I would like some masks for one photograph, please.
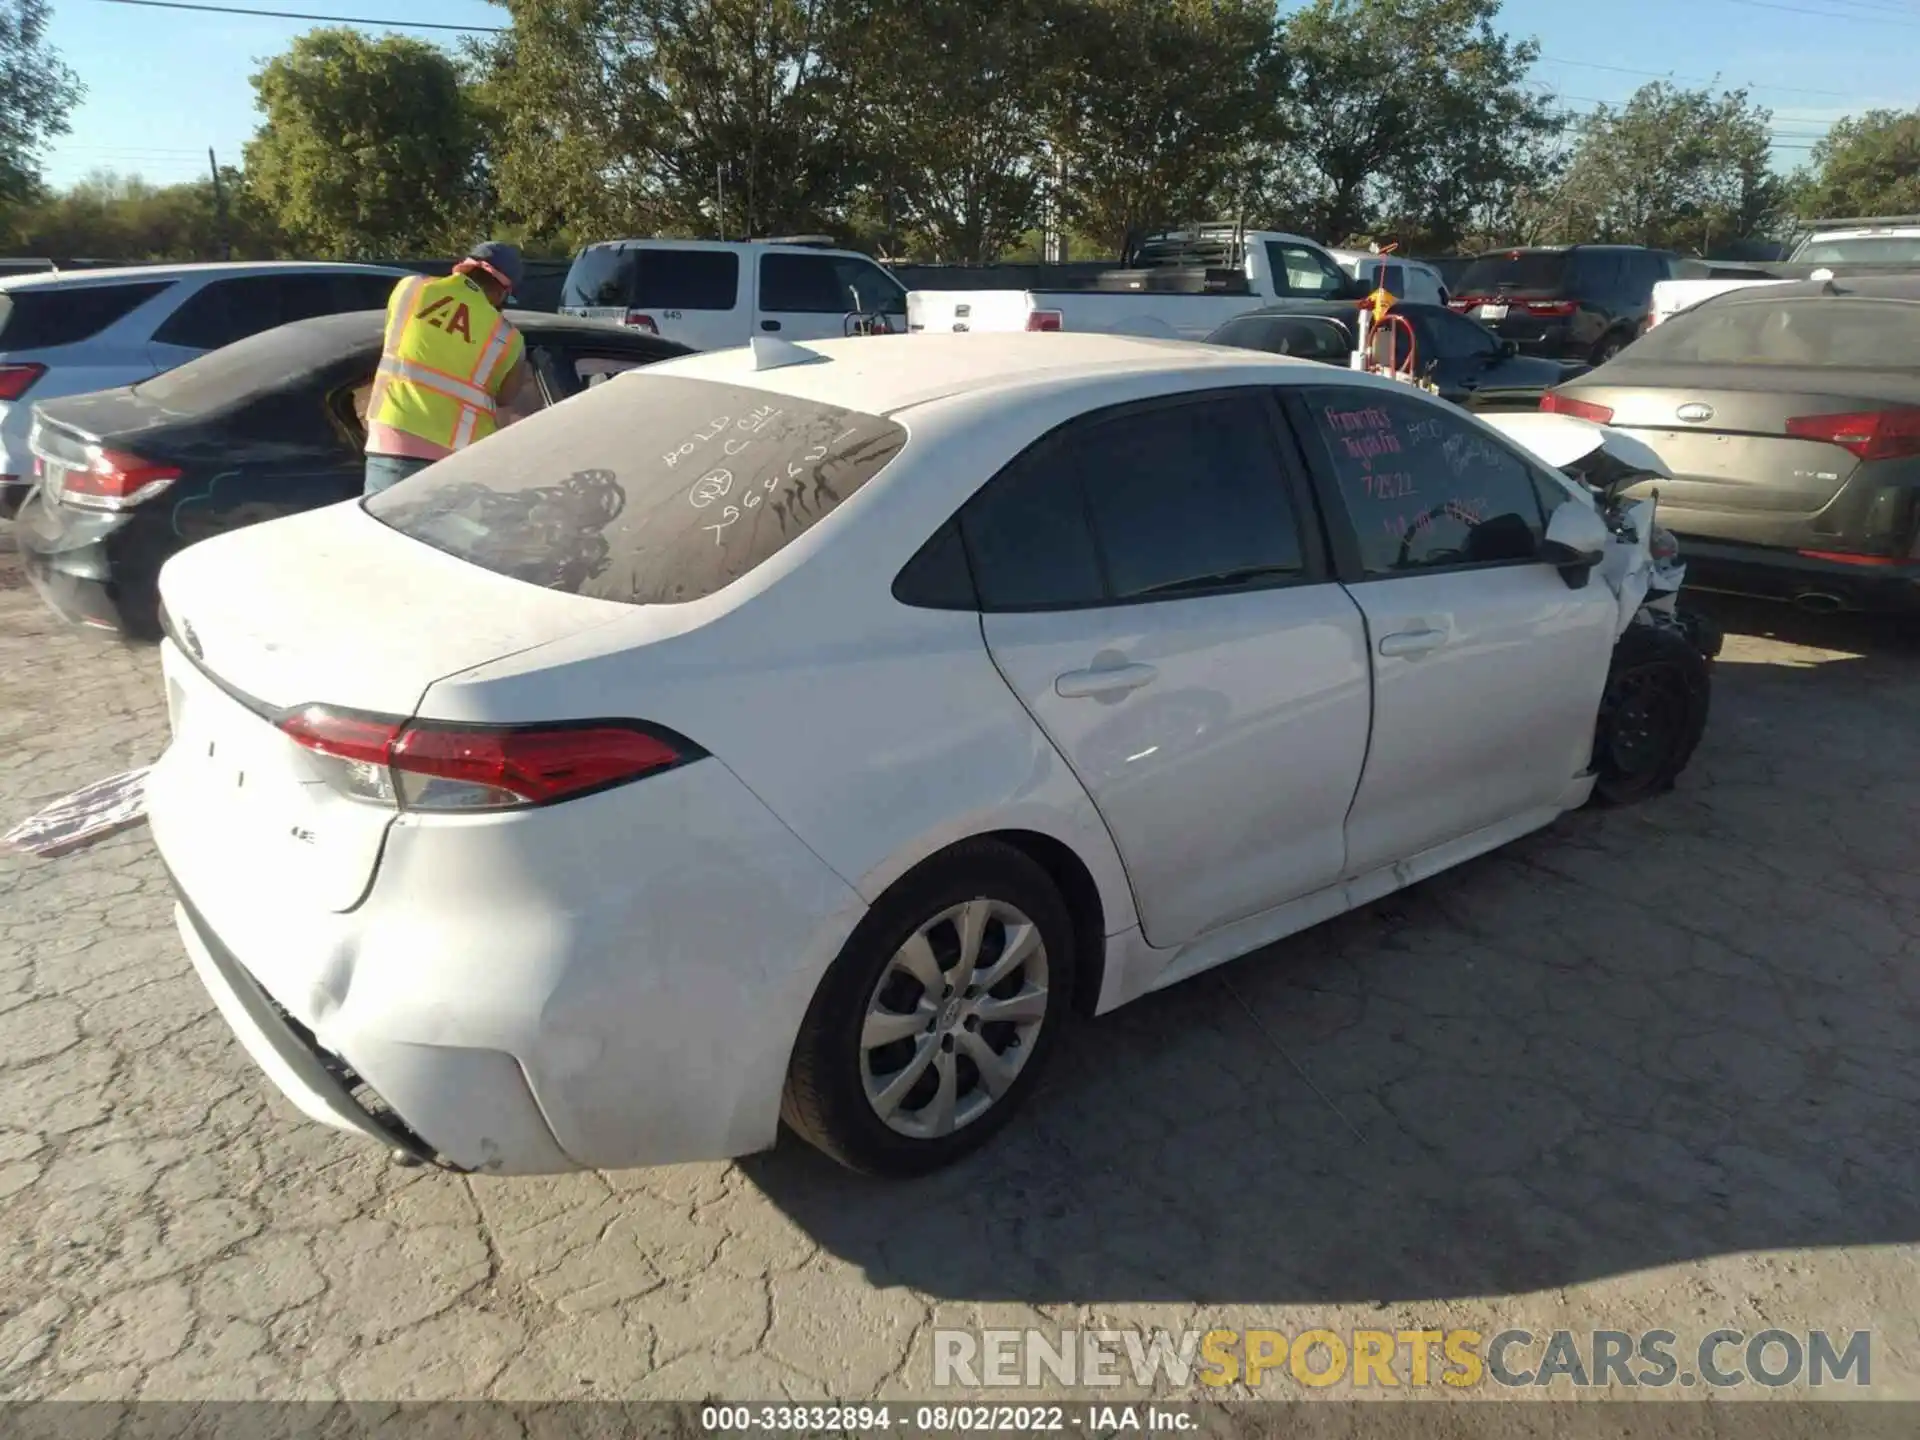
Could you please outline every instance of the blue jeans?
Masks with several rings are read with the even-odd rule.
[[[364,496],[375,495],[420,471],[433,462],[420,458],[384,455],[369,453],[366,457],[365,477],[363,491]]]

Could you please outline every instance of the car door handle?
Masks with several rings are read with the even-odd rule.
[[[1422,629],[1392,633],[1382,637],[1378,645],[1378,653],[1384,657],[1416,657],[1441,647],[1447,642],[1448,634],[1445,630]]]
[[[781,321],[770,319],[763,319],[760,323],[760,327],[763,331],[772,332],[777,332],[781,330]]]
[[[1156,667],[1144,664],[1131,664],[1116,667],[1075,671],[1062,674],[1056,678],[1056,693],[1063,698],[1087,698],[1123,694],[1152,683],[1158,677]]]

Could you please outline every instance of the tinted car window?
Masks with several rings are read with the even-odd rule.
[[[1119,601],[1300,575],[1303,569],[1301,547],[1264,403],[1251,397],[1235,396],[1150,409],[1088,426],[1065,439],[1057,461],[1079,474],[1095,542],[1104,560],[1109,597]]]
[[[731,311],[735,306],[738,289],[739,256],[733,251],[650,249],[639,251],[637,283],[627,304],[644,309],[665,309]]]
[[[287,273],[239,277],[209,282],[190,298],[156,331],[154,339],[160,343],[210,351],[285,323],[335,313],[345,307],[362,308],[357,298],[339,284],[339,276],[323,273]],[[389,295],[395,280],[384,286]]]
[[[851,312],[905,314],[904,292],[899,284],[874,265],[846,257],[775,252],[760,257],[760,309],[768,312],[845,314]]]
[[[595,308],[628,307],[639,252],[607,247],[591,247],[581,252],[572,263],[562,289],[561,304],[569,308]]]
[[[986,487],[962,512],[962,525],[983,610],[1028,609],[1133,601],[1285,580],[1304,573],[1300,538],[1262,401],[1233,395],[1082,420],[1029,451]]]
[[[1468,266],[1454,289],[1460,295],[1477,295],[1494,293],[1504,286],[1513,290],[1544,291],[1558,290],[1565,282],[1569,255],[1564,251],[1507,252],[1479,257]]]
[[[1808,368],[1873,368],[1920,369],[1920,302],[1808,296],[1781,300],[1754,298],[1713,300],[1678,315],[1640,336],[1629,353],[1634,363],[1782,366]]]
[[[1544,519],[1532,468],[1502,442],[1440,404],[1352,386],[1345,389],[1315,389],[1307,395],[1310,422],[1341,501],[1357,535],[1363,568],[1367,576],[1388,576],[1431,568],[1532,560],[1544,535]]]
[[[904,428],[883,418],[745,387],[672,376],[638,375],[594,388],[559,408],[514,425],[365,501],[367,512],[402,533],[488,570],[546,588],[629,604],[671,604],[698,600],[747,574],[817,524],[883,469],[907,442]]]
[[[400,279],[389,275],[364,275],[341,273],[332,276],[333,302],[326,313],[336,313],[360,310],[385,310]]]
[[[94,337],[170,286],[170,281],[45,289],[35,288],[0,293],[0,350],[25,351],[77,343]]]
[[[837,282],[852,301],[851,307],[861,313],[906,314],[906,292],[901,284],[875,264],[848,257],[837,257],[835,261]]]
[[[1346,364],[1353,348],[1352,334],[1332,318],[1303,316],[1244,316],[1228,322],[1207,338],[1210,343],[1262,351],[1331,363]]]
[[[1440,308],[1422,308],[1415,320],[1436,351],[1434,358],[1488,357],[1498,353],[1500,349],[1499,339],[1483,326],[1470,319]]]
[[[1077,473],[1052,462],[1052,447],[1044,443],[1013,462],[972,498],[961,513],[961,528],[983,611],[1057,608],[1101,603],[1105,590]]]

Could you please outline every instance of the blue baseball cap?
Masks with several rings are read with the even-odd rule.
[[[524,269],[521,254],[515,246],[504,242],[488,241],[475,246],[461,262],[455,266],[455,273],[466,273],[475,269],[483,270],[507,289],[510,294],[518,290],[523,278]]]

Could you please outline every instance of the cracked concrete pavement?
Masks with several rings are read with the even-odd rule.
[[[231,1038],[182,957],[161,872],[143,828],[56,862],[0,856],[0,1396],[134,1398],[927,1398],[936,1326],[1612,1329],[1874,1329],[1874,1395],[1920,1398],[1920,1044],[1920,651],[1874,626],[1723,605],[1732,629],[1706,745],[1676,794],[1628,812],[1571,815],[1542,835],[1076,1031],[1023,1121],[958,1170],[907,1186],[879,1186],[841,1173],[794,1142],[744,1162],[540,1180],[473,1179],[392,1167],[373,1146],[308,1123],[279,1098]],[[154,758],[165,729],[153,654],[56,626],[23,587],[0,526],[0,829],[78,785]]]

